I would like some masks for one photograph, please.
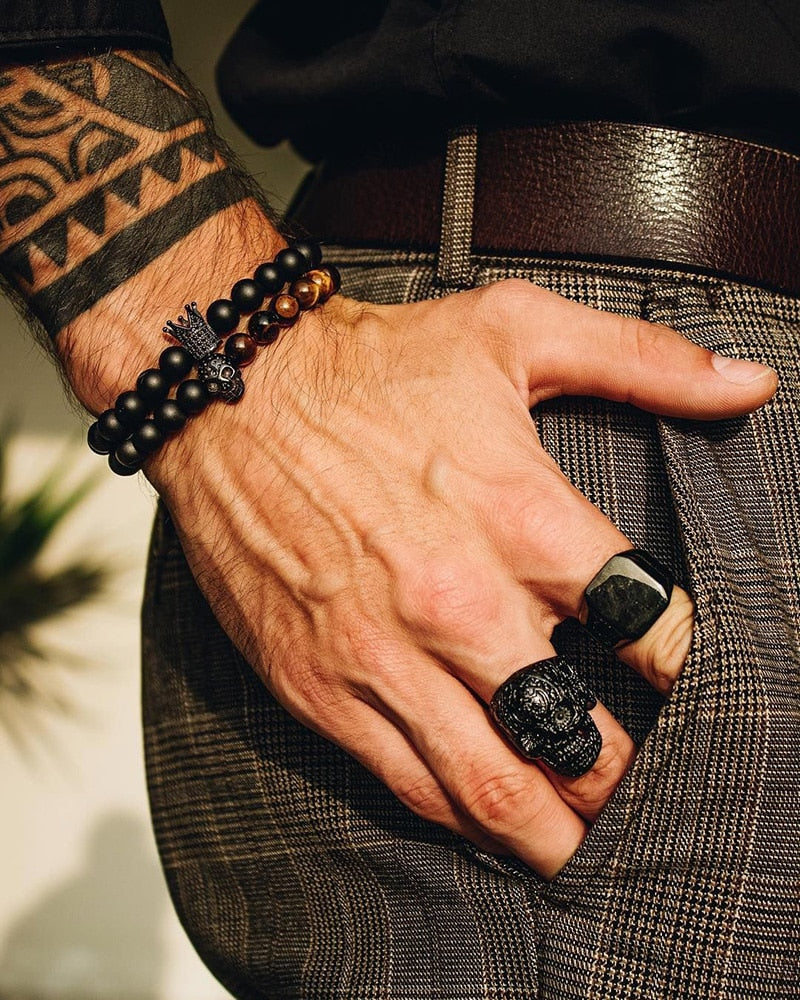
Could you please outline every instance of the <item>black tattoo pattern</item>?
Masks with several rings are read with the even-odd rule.
[[[218,211],[246,197],[249,192],[222,158],[199,108],[160,68],[132,54],[112,54],[48,67],[17,67],[0,72],[0,270],[22,293],[51,336]]]

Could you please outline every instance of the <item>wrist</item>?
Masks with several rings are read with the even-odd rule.
[[[248,369],[262,349],[273,348],[277,340],[288,334],[302,316],[327,302],[339,289],[338,271],[331,265],[322,267],[320,247],[305,240],[280,250],[272,261],[263,262],[249,275],[231,283],[229,298],[219,296],[200,309],[193,295],[177,321],[168,319],[162,329],[168,338],[168,346],[140,372],[139,377],[114,399],[113,405],[104,409],[89,430],[88,442],[93,451],[107,456],[111,470],[126,477],[142,469],[147,458],[161,449],[171,437],[183,431],[188,423],[217,402],[238,403],[246,389],[242,369]],[[116,381],[118,368],[115,364],[112,379]]]
[[[246,202],[216,214],[129,280],[108,294],[61,331],[54,343],[67,379],[80,403],[95,416],[112,405],[119,393],[132,387],[140,371],[156,365],[161,351],[175,341],[162,332],[166,322],[179,316],[187,302],[196,301],[203,308],[226,292],[237,279],[252,272],[263,261],[272,258],[286,244],[255,202]]]
[[[245,393],[234,405],[215,400],[145,461],[143,472],[172,509],[200,517],[203,502],[230,504],[232,483],[236,493],[242,485],[242,476],[252,474],[257,461],[260,482],[271,482],[267,467],[288,469],[300,464],[309,421],[316,425],[321,398],[326,396],[327,375],[338,384],[343,377],[336,366],[342,344],[348,341],[362,305],[337,294],[323,305],[307,313],[273,345],[258,352],[252,364],[245,370]]]

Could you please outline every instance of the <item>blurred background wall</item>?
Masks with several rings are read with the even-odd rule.
[[[148,819],[139,728],[138,618],[145,550],[155,500],[144,481],[119,479],[106,471],[96,491],[71,517],[50,556],[55,564],[63,553],[92,553],[116,570],[110,596],[45,629],[41,639],[55,650],[49,668],[74,710],[63,717],[32,706],[0,713],[0,1000],[222,1000],[229,995],[203,968],[174,917],[159,868]],[[57,375],[5,302],[0,301],[0,332],[4,354],[0,372],[0,416],[11,415],[18,426],[10,447],[8,481],[17,492],[35,483],[56,457],[71,449],[76,477],[103,464],[81,443],[88,421],[66,405]],[[219,51],[250,5],[250,0],[229,0],[224,4],[199,4],[194,0],[162,0],[175,44],[176,60],[210,99],[218,126],[279,207],[286,204],[305,167],[287,148],[265,151],[250,143],[227,118],[215,98],[212,72]],[[65,666],[70,653],[87,662],[82,668]]]

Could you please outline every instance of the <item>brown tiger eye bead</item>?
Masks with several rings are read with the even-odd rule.
[[[281,325],[275,321],[275,317],[273,313],[266,311],[259,311],[252,315],[248,323],[248,332],[258,345],[268,345],[274,343],[278,338],[282,329]]]
[[[304,278],[318,286],[320,290],[320,303],[326,301],[334,292],[333,282],[329,273],[323,269],[312,269],[305,274]]]
[[[333,288],[333,292],[335,293],[339,291],[341,287],[341,276],[337,267],[332,264],[327,264],[321,269],[327,272],[332,282]]]
[[[299,304],[301,310],[307,310],[313,308],[317,303],[321,294],[321,289],[319,285],[305,278],[300,278],[291,285],[289,289],[289,294],[295,298]]]
[[[279,317],[279,321],[283,324],[291,324],[297,316],[300,310],[299,302],[291,295],[283,293],[274,297],[270,304],[270,309]]]
[[[225,344],[225,356],[239,367],[243,367],[250,363],[255,356],[257,349],[257,345],[254,339],[246,334],[238,333],[229,337]]]

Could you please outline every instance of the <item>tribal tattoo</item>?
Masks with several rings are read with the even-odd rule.
[[[0,271],[19,292],[52,336],[217,212],[247,197],[252,192],[224,158],[201,106],[170,75],[167,66],[132,53],[117,53],[43,67],[10,67],[0,71]]]

